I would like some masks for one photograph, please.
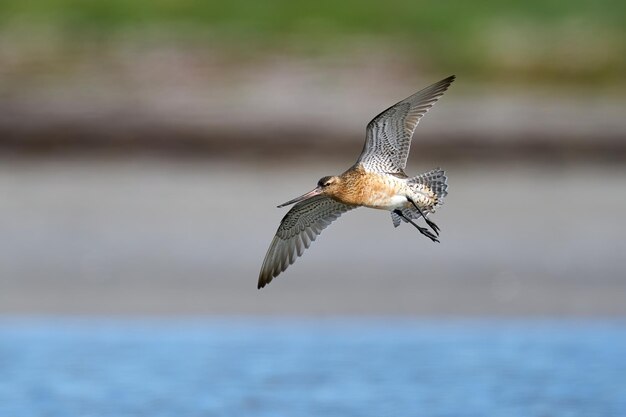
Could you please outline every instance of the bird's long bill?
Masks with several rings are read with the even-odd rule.
[[[280,208],[289,205],[294,204],[299,202],[317,195],[321,194],[322,191],[320,187],[317,187],[309,192],[308,192],[301,196],[291,200],[276,207]]]

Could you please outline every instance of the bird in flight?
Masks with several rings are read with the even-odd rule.
[[[411,223],[422,234],[434,242],[438,242],[440,228],[427,217],[443,204],[443,199],[447,194],[447,178],[443,170],[439,168],[414,177],[407,176],[404,171],[414,131],[420,120],[444,93],[455,79],[454,75],[427,87],[383,111],[367,124],[365,145],[356,163],[345,172],[337,176],[327,176],[320,179],[314,189],[303,195],[278,206],[282,207],[296,203],[283,218],[264,259],[259,276],[258,289],[264,287],[294,262],[325,228],[344,213],[361,206],[390,211],[395,228],[403,222]],[[429,228],[420,226],[413,220],[422,217]]]

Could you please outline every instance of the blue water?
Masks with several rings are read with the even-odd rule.
[[[591,417],[626,416],[626,321],[469,321],[382,319],[237,319],[209,319],[151,320],[0,319],[0,417],[72,416],[295,416],[471,416],[548,417],[552,416]]]

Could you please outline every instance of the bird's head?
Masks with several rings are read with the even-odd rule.
[[[279,208],[299,202],[318,195],[325,195],[329,196],[333,194],[338,191],[338,188],[341,182],[341,178],[337,176],[325,176],[320,179],[317,184],[316,188],[307,193],[306,193],[301,196],[291,200],[278,206]]]

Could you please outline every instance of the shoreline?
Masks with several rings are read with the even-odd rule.
[[[626,315],[626,276],[623,263],[625,223],[620,220],[626,209],[626,171],[621,164],[536,164],[445,163],[452,190],[435,221],[442,227],[442,244],[430,245],[406,227],[393,228],[387,213],[362,209],[336,222],[304,256],[267,288],[256,290],[256,277],[268,244],[285,210],[276,209],[275,204],[295,195],[322,175],[338,171],[345,163],[330,159],[307,163],[266,164],[261,162],[184,160],[179,162],[133,158],[125,160],[6,160],[0,167],[0,193],[5,196],[0,202],[0,315],[22,314],[183,315],[283,315],[522,316],[620,317]],[[603,197],[600,216],[590,216],[588,208],[577,203],[581,187]],[[482,199],[475,185],[482,190],[497,190],[495,199]],[[531,216],[527,211],[529,196],[542,207]],[[425,167],[423,163],[411,165],[411,173]],[[223,204],[217,196],[225,196],[230,203]]]

